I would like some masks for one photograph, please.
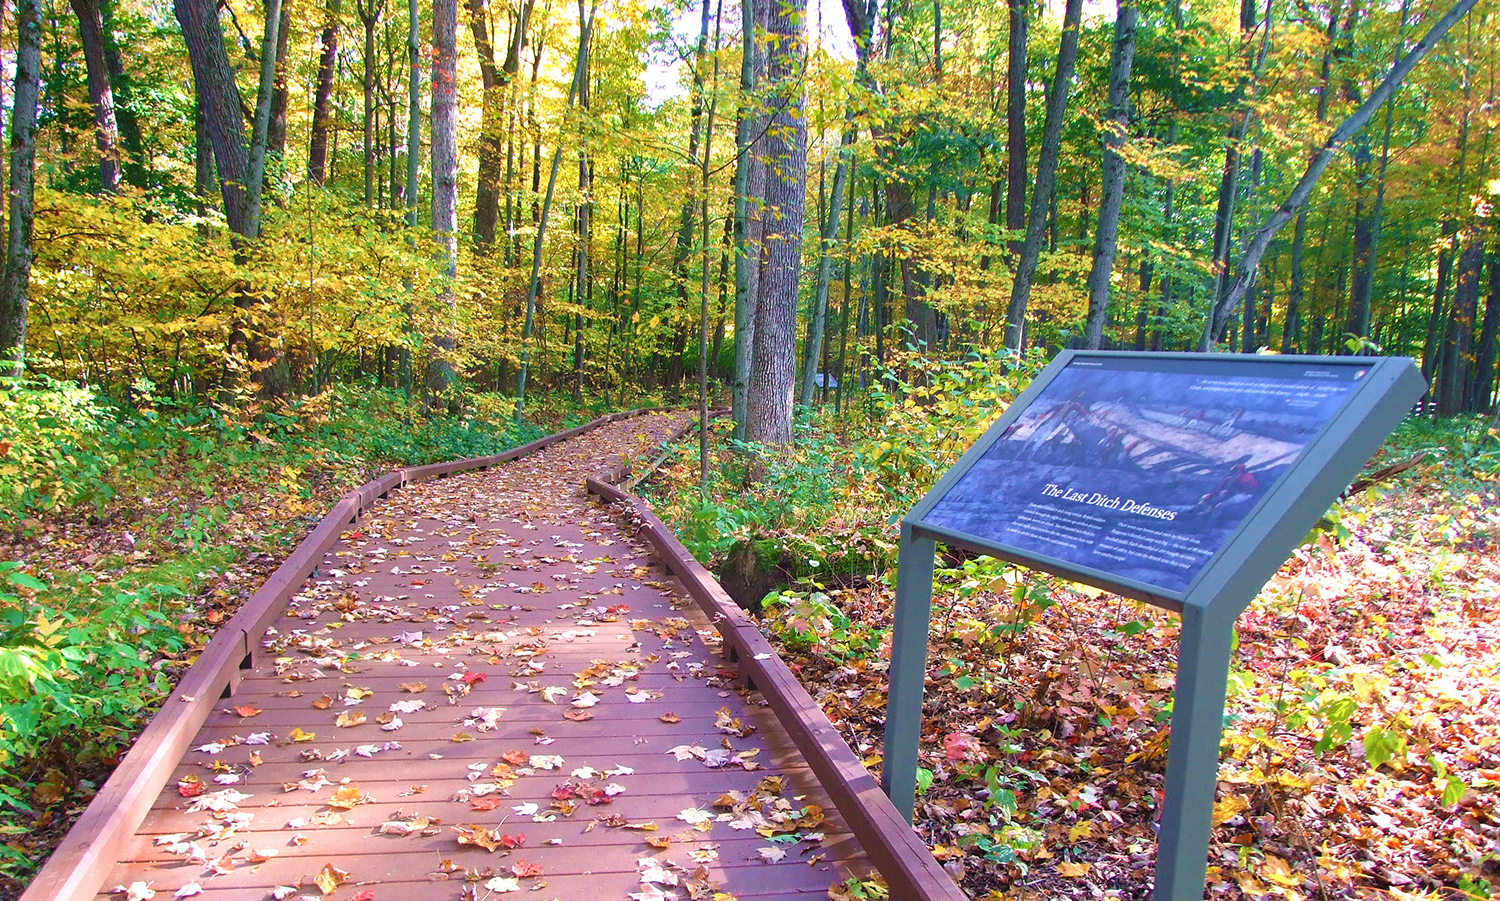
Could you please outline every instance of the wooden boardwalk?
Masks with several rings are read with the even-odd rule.
[[[690,424],[688,417],[645,411],[607,417],[504,454],[393,472],[346,495],[212,640],[22,897],[24,901],[158,898],[487,901],[508,896],[561,901],[732,901],[736,898],[824,898],[848,877],[884,877],[897,901],[966,901],[751,622],[643,503],[614,485],[626,468]]]
[[[412,484],[390,494],[342,532],[263,636],[249,636],[251,655],[232,696],[217,701],[132,836],[120,843],[97,898],[198,896],[205,898],[456,899],[702,899],[821,898],[849,876],[869,877],[888,849],[870,858],[786,729],[759,694],[738,682],[719,632],[622,515],[583,493],[583,479],[625,456],[639,459],[687,421],[681,416],[655,414],[613,422],[500,467]],[[26,898],[50,897],[41,877]]]

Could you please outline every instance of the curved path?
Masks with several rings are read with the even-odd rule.
[[[104,886],[123,890],[100,898],[195,896],[214,899],[310,898],[353,899],[679,899],[824,898],[831,886],[872,867],[772,714],[736,681],[711,624],[662,571],[655,556],[583,490],[584,479],[624,457],[640,460],[687,418],[656,413],[614,422],[497,468],[414,484],[393,493],[341,537],[266,636],[236,692],[209,717]]]

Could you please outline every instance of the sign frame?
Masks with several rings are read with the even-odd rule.
[[[1161,353],[1064,350],[1044,369],[986,432],[909,512],[902,522],[881,786],[907,820],[912,820],[936,543],[964,548],[1143,601],[1182,615],[1172,729],[1156,866],[1154,901],[1202,901],[1225,700],[1235,620],[1425,392],[1426,384],[1411,358]],[[1276,367],[1358,367],[1367,371],[1287,467],[1264,491],[1180,592],[925,521],[939,503],[1075,360],[1162,361],[1164,369],[1180,373],[1183,360],[1264,367],[1272,377]]]

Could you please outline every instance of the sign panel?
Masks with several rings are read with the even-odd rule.
[[[1262,499],[1336,415],[1370,371],[1370,361],[1328,359],[1140,356],[1077,354],[1069,360],[1018,415],[1004,417],[959,468],[954,480],[916,521],[1013,554],[1047,558],[1178,598]]]

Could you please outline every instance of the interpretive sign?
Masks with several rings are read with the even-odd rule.
[[[936,542],[966,548],[1150,602],[1182,614],[1173,718],[1156,868],[1155,901],[1199,901],[1203,889],[1234,621],[1423,393],[1426,386],[1411,359],[1399,358],[1162,354],[1063,351],[902,522],[882,786],[909,820],[913,804]]]
[[[1058,562],[1058,566],[1117,580],[1150,592],[1178,597],[1350,397],[1370,371],[1370,364],[1331,363],[1292,357],[1214,357],[1073,356],[1010,423],[986,436],[954,471],[958,476],[925,511],[916,507],[911,519],[979,542]]]

